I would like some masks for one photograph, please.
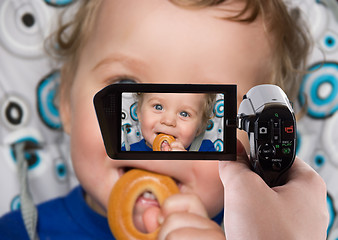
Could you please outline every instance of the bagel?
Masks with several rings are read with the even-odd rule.
[[[158,134],[154,140],[153,145],[152,144],[153,151],[161,151],[161,147],[164,141],[167,141],[169,145],[176,140],[175,139],[173,136],[164,134],[159,134],[159,136]]]
[[[137,169],[134,169],[127,172],[117,181],[110,194],[107,212],[107,216],[110,229],[116,239],[121,240],[155,240],[157,237],[159,229],[151,233],[141,233],[135,226],[133,220],[133,208],[138,197],[144,192],[149,191],[153,193],[161,206],[166,198],[174,194],[179,193],[179,190],[174,180],[168,176]]]

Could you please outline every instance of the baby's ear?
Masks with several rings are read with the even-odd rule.
[[[63,127],[63,130],[68,134],[70,134],[71,130],[71,108],[70,103],[71,81],[69,71],[69,70],[66,63],[62,68],[61,71],[61,80],[59,88],[58,96],[59,100],[59,111]]]

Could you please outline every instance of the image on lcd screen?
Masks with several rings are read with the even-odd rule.
[[[132,151],[167,151],[218,152],[224,152],[224,139],[224,93],[179,93],[147,92],[123,92],[121,99],[121,152]]]

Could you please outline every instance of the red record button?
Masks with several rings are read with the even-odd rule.
[[[282,127],[283,139],[289,140],[294,139],[295,129],[293,123],[294,122],[283,122]]]

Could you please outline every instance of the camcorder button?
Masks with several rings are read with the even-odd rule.
[[[272,143],[280,143],[281,141],[281,120],[279,119],[275,120],[277,119],[271,119],[271,126],[273,130],[272,131],[272,135],[271,140],[272,138]]]
[[[273,162],[272,165],[272,169],[275,171],[280,171],[282,167],[282,163],[280,162]]]
[[[293,140],[295,137],[295,130],[293,122],[289,121],[283,121],[282,125],[283,139],[284,140]]]
[[[264,144],[259,147],[258,152],[260,157],[266,160],[270,159],[275,156],[276,152],[275,147],[270,144]]]
[[[260,121],[258,121],[256,127],[257,125],[257,133],[259,133],[255,136],[257,136],[257,139],[262,140],[268,140],[269,133],[268,122]]]

